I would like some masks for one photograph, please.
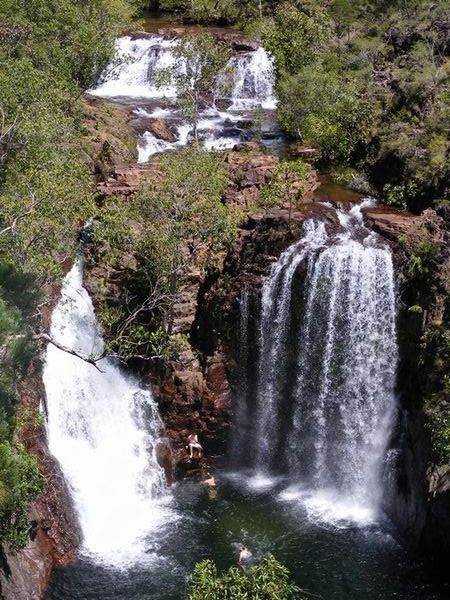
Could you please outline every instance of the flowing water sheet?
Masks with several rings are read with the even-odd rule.
[[[146,538],[172,516],[168,506],[170,498],[166,490],[165,477],[156,457],[158,440],[162,432],[162,424],[151,392],[121,370],[109,359],[102,359],[98,364],[99,371],[92,365],[49,344],[47,351],[43,378],[46,392],[48,417],[48,437],[50,450],[59,461],[72,492],[84,539],[83,552],[104,563],[123,567],[134,562],[145,562],[151,557],[146,552]],[[56,342],[83,355],[101,356],[104,345],[100,335],[91,299],[83,285],[83,265],[80,259],[65,278],[60,300],[52,316],[51,333]]]

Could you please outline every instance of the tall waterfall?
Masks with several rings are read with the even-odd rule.
[[[47,351],[43,378],[46,392],[48,419],[48,437],[50,450],[58,460],[71,489],[83,533],[85,553],[107,564],[121,565],[148,558],[145,552],[145,536],[157,527],[167,515],[164,473],[157,461],[156,455],[158,440],[163,428],[150,390],[144,388],[133,378],[124,374],[111,360],[104,358],[98,364],[98,368],[49,344]],[[81,258],[65,278],[60,300],[52,316],[51,334],[55,341],[65,347],[88,356],[101,356],[103,345],[91,300],[83,285],[83,264]]]
[[[309,510],[326,518],[371,519],[377,514],[382,494],[382,468],[396,405],[394,390],[397,361],[396,322],[396,300],[391,250],[381,239],[362,225],[360,208],[356,207],[348,213],[338,212],[342,230],[336,235],[327,234],[324,223],[306,222],[302,239],[287,249],[273,266],[263,286],[258,331],[259,349],[255,390],[249,392],[244,402],[253,403],[254,426],[236,442],[241,449],[241,460],[246,448],[255,448],[247,465],[260,475],[287,474],[291,485],[281,496],[285,499],[301,498]]]

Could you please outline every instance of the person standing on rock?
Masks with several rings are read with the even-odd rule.
[[[193,433],[188,436],[187,441],[187,448],[189,451],[191,459],[194,458],[194,454],[197,454],[196,458],[200,459],[203,454],[203,449],[199,441],[197,433]]]

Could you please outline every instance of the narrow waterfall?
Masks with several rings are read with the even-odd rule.
[[[233,100],[232,110],[236,110],[260,107],[264,109],[275,109],[277,104],[274,89],[275,80],[274,69],[274,57],[267,52],[264,48],[261,47],[254,52],[236,56],[230,60],[229,66],[234,74],[234,83],[231,97]]]
[[[102,359],[98,364],[98,368],[49,344],[47,351],[43,376],[47,400],[49,448],[60,463],[72,492],[84,538],[84,553],[106,564],[123,565],[136,561],[146,561],[145,537],[168,518],[167,498],[164,473],[157,461],[157,443],[162,431],[162,423],[150,391],[140,386],[134,378],[126,375],[109,358]],[[88,356],[99,356],[104,348],[91,300],[83,285],[83,262],[81,258],[65,278],[60,300],[52,315],[51,336],[61,345]]]
[[[174,86],[157,87],[155,78],[156,70],[173,67],[175,60],[173,49],[177,44],[176,40],[168,39],[156,35],[143,38],[133,39],[129,36],[119,38],[116,43],[117,59],[106,69],[101,78],[99,85],[94,89],[90,90],[91,95],[108,98],[119,97],[151,99],[166,98],[175,98],[176,90]]]
[[[259,348],[255,389],[243,401],[253,403],[254,426],[236,442],[238,446],[255,448],[250,465],[254,473],[261,475],[285,474],[291,486],[281,495],[285,499],[301,499],[310,511],[331,519],[345,518],[366,520],[375,517],[380,504],[382,489],[382,467],[396,407],[394,390],[397,359],[395,287],[391,251],[387,244],[363,226],[360,209],[356,207],[348,213],[338,212],[341,228],[337,234],[328,234],[323,223],[306,222],[302,239],[287,249],[273,266],[263,286],[258,330]],[[301,290],[293,284],[301,266],[302,270]]]

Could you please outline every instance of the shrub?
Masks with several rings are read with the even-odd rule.
[[[290,600],[297,597],[301,589],[291,582],[288,569],[276,560],[273,556],[269,555],[257,565],[245,571],[233,566],[221,575],[212,561],[206,560],[197,563],[188,585],[188,600],[242,600],[246,598],[250,600],[254,599],[265,600]]]

